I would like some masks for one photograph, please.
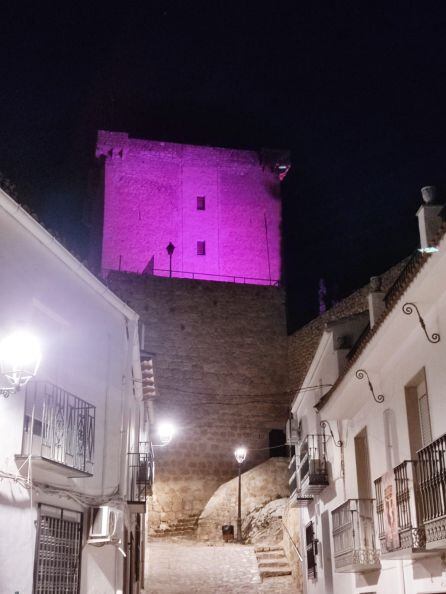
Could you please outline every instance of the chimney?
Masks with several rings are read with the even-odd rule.
[[[368,302],[370,321],[370,327],[372,328],[380,317],[383,312],[385,308],[384,297],[384,293],[381,289],[381,277],[377,276],[370,278],[369,292],[368,297]]]
[[[421,189],[423,203],[418,210],[416,214],[418,218],[421,251],[429,252],[429,249],[434,247],[434,239],[439,229],[442,222],[440,215],[443,205],[437,203],[437,190],[435,186],[426,186]]]

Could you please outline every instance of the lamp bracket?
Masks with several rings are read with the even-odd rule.
[[[333,440],[334,445],[337,447],[341,448],[343,445],[343,441],[339,439],[340,440],[336,440],[329,422],[325,420],[321,420],[320,423],[321,428],[325,430],[326,427],[328,427],[331,436]]]
[[[374,399],[377,403],[382,403],[385,399],[383,394],[380,394],[376,395],[368,374],[366,370],[362,369],[358,369],[355,374],[357,378],[361,380],[365,377],[367,378],[368,385]]]
[[[418,308],[416,304],[412,302],[406,302],[402,307],[402,311],[407,315],[411,315],[415,309],[417,314],[419,322],[425,334],[428,341],[434,344],[440,341],[440,333],[434,333],[429,337],[424,320],[420,313]]]

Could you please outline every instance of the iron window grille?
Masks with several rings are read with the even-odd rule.
[[[317,539],[315,538],[314,527],[313,523],[311,520],[306,526],[305,530],[306,540],[306,548],[307,570],[307,577],[310,579],[316,579],[317,575],[317,566],[316,562],[317,548]]]
[[[205,211],[205,196],[197,196],[197,210]]]
[[[95,407],[82,399],[53,384],[46,382],[30,382],[26,388],[24,425],[23,432],[22,455],[29,456],[37,456],[89,474],[93,472],[95,436]]]
[[[79,594],[80,590],[81,555],[83,513],[47,505],[39,504],[38,513],[34,569],[33,594]]]
[[[206,245],[205,241],[197,241],[197,255],[201,256],[205,256],[206,254]]]

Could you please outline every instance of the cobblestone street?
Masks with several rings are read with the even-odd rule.
[[[146,573],[146,594],[258,594],[297,594],[292,585],[291,576],[271,578],[261,582],[254,551],[254,547],[234,544],[210,546],[193,542],[167,542],[151,542],[149,546]]]

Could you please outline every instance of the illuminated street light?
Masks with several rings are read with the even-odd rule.
[[[246,458],[247,452],[246,448],[242,447],[240,447],[235,450],[234,454],[238,464],[242,464]]]
[[[170,422],[162,422],[158,427],[157,433],[161,443],[160,445],[163,446],[168,445],[171,441],[173,437],[176,432],[175,426]]]
[[[6,381],[8,386],[4,387],[0,387],[0,392],[5,398],[14,393],[18,392],[31,378],[35,376],[39,367],[41,359],[41,353],[40,346],[36,338],[25,330],[17,330],[0,341],[0,374]]]
[[[238,507],[237,524],[237,528],[236,541],[240,543],[242,542],[242,531],[241,526],[242,522],[241,517],[241,467],[246,458],[247,453],[247,449],[244,447],[238,447],[234,452],[235,457],[238,464]]]

